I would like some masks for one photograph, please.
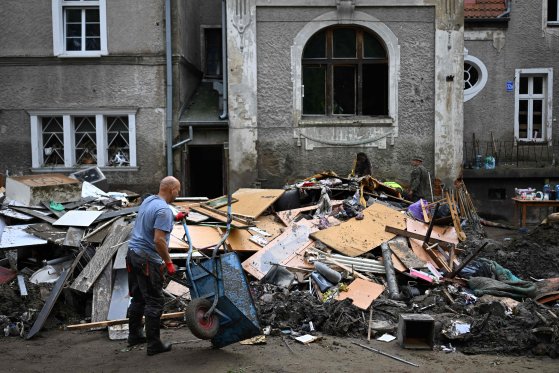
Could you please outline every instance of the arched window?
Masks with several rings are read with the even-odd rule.
[[[302,58],[303,104],[302,111],[304,115],[347,115],[384,116],[388,115],[388,56],[384,44],[377,35],[360,27],[334,26],[322,30],[316,33],[309,39],[304,48]]]

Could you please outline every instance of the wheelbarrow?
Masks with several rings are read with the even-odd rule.
[[[190,289],[191,301],[185,311],[185,320],[192,333],[198,338],[207,340],[211,339],[212,346],[219,348],[260,334],[260,328],[256,308],[240,260],[235,252],[229,252],[224,243],[230,231],[231,215],[229,202],[227,228],[226,232],[220,241],[213,249],[211,257],[207,256],[199,261],[194,261],[192,256],[194,248],[185,219],[182,220],[185,233],[185,239],[189,246],[185,272],[187,285]],[[219,253],[219,247],[223,247],[223,253]]]

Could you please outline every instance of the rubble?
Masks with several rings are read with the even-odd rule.
[[[524,354],[557,356],[559,352],[559,230],[554,217],[525,234],[509,240],[499,241],[486,238],[465,186],[458,186],[433,203],[412,204],[403,199],[399,189],[394,189],[371,176],[344,178],[330,172],[323,172],[282,189],[241,189],[233,193],[231,206],[227,206],[227,195],[210,200],[194,198],[176,202],[172,208],[179,210],[189,207],[193,213],[187,218],[189,239],[182,224],[176,224],[171,237],[171,257],[179,267],[184,266],[185,252],[192,246],[194,260],[205,257],[219,244],[239,255],[257,309],[260,326],[272,335],[290,336],[304,343],[315,341],[323,335],[376,339],[388,334],[404,347],[422,340],[422,348],[478,354]],[[6,198],[0,209],[0,325],[5,334],[31,338],[43,328],[63,323],[73,328],[108,327],[110,339],[126,338],[127,281],[123,259],[127,249],[127,242],[141,198],[133,193],[106,192],[82,179],[81,198],[64,200],[69,191],[41,190],[50,198],[31,204]],[[170,278],[165,291],[167,319],[180,317],[193,296],[183,275]],[[18,196],[7,188],[6,196]]]

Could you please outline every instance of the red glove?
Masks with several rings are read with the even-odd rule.
[[[176,270],[173,263],[172,262],[169,262],[165,263],[167,270],[167,272],[170,276],[171,275],[175,274]]]
[[[175,221],[180,221],[189,215],[188,214],[188,213],[180,211],[180,213],[179,211],[175,217]]]

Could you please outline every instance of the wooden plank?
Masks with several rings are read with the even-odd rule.
[[[281,221],[287,226],[291,224],[300,213],[308,211],[316,210],[318,207],[318,205],[309,206],[296,209],[280,211],[275,213]],[[332,207],[338,206],[342,204],[344,200],[332,200],[331,203]]]
[[[357,278],[348,286],[348,292],[340,292],[337,300],[340,301],[349,298],[353,300],[353,304],[357,307],[363,310],[368,309],[372,302],[382,294],[385,288],[384,286],[373,282]]]
[[[218,228],[215,227],[203,226],[188,225],[189,235],[193,242],[194,249],[200,249],[212,247],[218,244],[222,237]],[[170,238],[169,248],[172,249],[188,250],[189,246],[186,242],[182,240],[185,234],[184,228],[182,224],[175,224],[172,232]]]
[[[417,257],[424,262],[428,262],[432,264],[435,268],[440,269],[439,265],[435,262],[425,250],[422,245],[423,241],[423,239],[418,239],[410,238],[409,240],[411,247],[412,250]]]
[[[122,269],[126,269],[126,257],[128,250],[128,242],[121,244],[117,251],[114,262],[113,267],[114,270]]]
[[[227,218],[226,214],[214,212],[210,210],[199,207],[201,206],[196,207],[192,206],[191,210],[203,215],[205,215],[215,220],[225,223],[227,223]],[[240,219],[232,219],[231,226],[239,229],[248,228],[250,225],[245,222],[240,221]]]
[[[355,257],[363,254],[378,246],[382,243],[394,238],[395,234],[385,231],[385,227],[388,225],[401,229],[405,228],[405,216],[396,210],[378,203],[376,203],[363,210],[364,219],[360,220],[353,218],[334,227],[332,227],[313,233],[311,237],[320,241],[332,249],[349,256]]]
[[[388,242],[388,245],[391,250],[398,258],[407,268],[420,268],[425,267],[426,263],[417,257],[417,255],[409,248],[408,243],[406,238],[402,237],[396,237]]]
[[[111,296],[112,280],[112,263],[110,260],[100,275],[95,282],[93,289],[91,320],[92,322],[96,322],[106,320],[108,315]]]
[[[303,220],[293,224],[289,227],[280,235],[273,240],[266,246],[251,256],[242,263],[243,268],[250,274],[259,280],[263,278],[272,266],[272,263],[279,263],[300,248],[308,246],[311,241],[308,235],[318,229],[312,221]]]
[[[109,233],[101,246],[96,251],[94,256],[74,281],[71,286],[71,288],[85,293],[91,288],[107,264],[112,258],[122,243],[127,240],[132,228],[132,224],[122,225],[120,224],[125,224],[123,218],[113,224]]]
[[[237,214],[255,219],[259,216],[279,198],[284,194],[285,190],[281,189],[259,189],[241,188],[232,194],[232,198],[236,199],[239,201],[231,205],[232,213]],[[227,205],[219,209],[223,211],[227,211]]]
[[[391,256],[392,262],[394,269],[398,271],[399,272],[406,272],[408,269],[397,256],[393,253]]]
[[[99,322],[69,325],[65,326],[65,330],[79,330],[92,329],[114,325],[128,324],[128,320],[126,317],[125,319],[113,320],[108,320]],[[184,317],[184,312],[174,312],[161,315],[161,320],[173,319],[182,318]]]

